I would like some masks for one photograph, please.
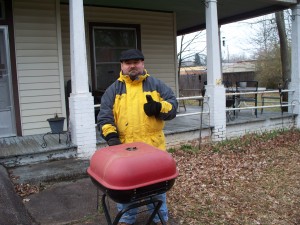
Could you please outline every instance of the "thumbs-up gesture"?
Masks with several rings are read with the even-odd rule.
[[[160,104],[162,103],[154,101],[151,95],[146,95],[147,103],[144,104],[144,110],[147,116],[158,116],[161,110],[162,105]]]

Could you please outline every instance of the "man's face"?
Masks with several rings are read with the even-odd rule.
[[[125,75],[129,75],[132,80],[133,80],[139,75],[143,74],[144,72],[144,61],[140,60],[127,60],[122,62],[121,63],[121,69],[123,74]]]

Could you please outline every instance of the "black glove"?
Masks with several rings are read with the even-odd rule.
[[[120,139],[116,137],[111,137],[113,138],[110,138],[107,142],[109,146],[112,146],[121,144],[121,143]]]
[[[148,102],[144,104],[144,110],[147,116],[158,116],[161,110],[162,105],[161,104],[160,102],[157,102],[153,100],[151,95],[146,95],[147,101]]]

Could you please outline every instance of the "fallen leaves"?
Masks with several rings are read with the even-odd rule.
[[[14,185],[15,189],[15,192],[21,197],[26,197],[32,194],[38,193],[39,191],[39,187],[35,185],[27,184],[19,183],[21,184],[16,184]],[[25,199],[24,201],[30,201],[26,199]]]
[[[172,153],[177,163],[180,175],[177,179],[173,188],[168,193],[168,197],[170,213],[182,224],[196,225],[203,224],[291,224],[296,224],[299,220],[300,204],[300,132],[296,130],[282,132],[268,133],[260,135],[247,135],[238,139],[215,144],[209,144],[201,147],[201,151],[192,150],[185,145],[183,150],[178,149]]]

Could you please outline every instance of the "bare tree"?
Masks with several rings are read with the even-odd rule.
[[[276,12],[275,15],[278,33],[280,44],[280,52],[281,60],[282,74],[283,82],[284,82],[291,79],[291,59],[290,54],[288,41],[286,29],[284,16],[284,12],[282,11],[278,12]]]
[[[287,88],[287,81],[291,80],[291,60],[287,35],[285,24],[284,13],[285,12],[281,11],[275,13],[276,22],[278,31],[278,34],[280,42],[280,53],[281,57],[282,77],[282,88]],[[288,93],[283,93],[282,97],[282,101],[287,102],[288,100]],[[283,108],[284,111],[288,111],[288,108]]]
[[[289,41],[286,28],[286,21],[284,17],[284,11],[268,15],[269,16],[260,17],[251,25],[256,28],[256,35],[252,39],[252,43],[257,46],[257,50],[255,53],[257,61],[257,78],[261,84],[269,88],[277,88],[279,82],[283,85],[283,82],[290,78],[290,60]]]
[[[249,24],[250,28],[254,31],[250,38],[250,43],[251,41],[252,45],[256,46],[256,52],[253,54],[257,55],[257,53],[261,54],[265,54],[270,51],[273,47],[275,45],[278,43],[278,37],[277,32],[276,25],[274,22],[274,16],[272,15],[267,15],[269,16],[264,16],[256,18],[256,19]]]
[[[196,48],[194,47],[198,45],[200,46],[201,39],[203,39],[204,33],[200,31],[201,32],[197,32],[192,35],[183,35],[179,37],[180,41],[180,43],[179,50],[177,54],[178,62],[178,78],[180,74],[180,70],[182,66],[182,63],[188,59],[196,57],[195,56],[195,54],[199,54],[205,51],[206,47],[206,46],[202,48]],[[194,49],[200,49],[202,50],[196,50]]]
[[[185,83],[181,78],[180,73],[183,63],[188,60],[193,61],[193,67],[195,64],[195,57],[196,55],[200,62],[202,62],[200,61],[206,62],[206,55],[201,52],[205,52],[206,46],[205,44],[201,43],[205,38],[205,33],[200,31],[192,34],[184,35],[180,36],[177,40],[180,45],[178,48],[179,50],[177,54],[178,62],[178,75],[177,73],[179,83],[179,87],[183,87]],[[200,86],[201,83],[201,78],[199,75],[199,81],[200,83],[196,82],[193,83],[194,86],[195,84]],[[179,91],[182,92],[182,90]]]

